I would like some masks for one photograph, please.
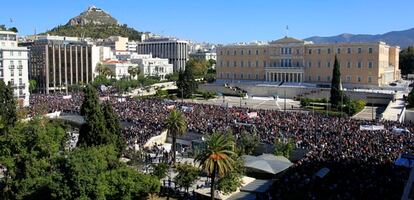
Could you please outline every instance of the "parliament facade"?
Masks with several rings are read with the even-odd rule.
[[[222,80],[230,82],[235,81],[258,81],[278,83],[286,82],[301,83],[330,84],[331,80],[335,56],[336,55],[340,64],[341,77],[343,85],[347,87],[365,87],[374,86],[378,87],[383,86],[400,79],[399,60],[399,47],[390,46],[382,42],[370,43],[346,43],[324,44],[316,44],[288,37],[286,37],[266,44],[240,45],[232,45],[222,46],[217,48],[217,53],[216,76],[218,80]]]

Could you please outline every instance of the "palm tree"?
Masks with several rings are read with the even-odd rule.
[[[206,147],[201,153],[197,155],[195,160],[200,162],[200,164],[205,172],[207,172],[211,179],[211,199],[214,200],[215,198],[215,179],[217,173],[221,178],[227,173],[233,170],[235,162],[233,158],[236,154],[234,150],[235,143],[233,137],[228,134],[214,133],[206,139]]]
[[[128,72],[130,75],[131,79],[136,76],[140,74],[140,69],[138,67],[134,66],[129,66],[128,68]]]
[[[172,137],[172,142],[173,160],[173,164],[175,163],[176,159],[176,140],[177,136],[182,135],[186,132],[187,128],[187,122],[185,117],[181,112],[174,109],[175,110],[172,110],[169,116],[166,121],[168,132]]]

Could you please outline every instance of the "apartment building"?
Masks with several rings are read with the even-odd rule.
[[[0,81],[4,81],[6,85],[10,83],[14,90],[14,95],[17,99],[19,104],[23,106],[29,106],[29,90],[28,67],[28,49],[25,47],[18,47],[17,33],[9,31],[0,31]]]
[[[187,41],[168,38],[151,38],[139,43],[138,42],[137,50],[138,54],[151,54],[155,57],[162,58],[167,58],[170,64],[173,64],[174,72],[177,72],[181,70],[185,70],[185,65],[188,58],[188,43]]]
[[[286,37],[263,45],[228,45],[217,48],[217,79],[230,81],[239,80],[243,80],[273,82],[279,83],[284,82],[291,82],[298,83],[305,82],[326,85],[330,85],[335,55],[336,55],[340,64],[342,84],[346,87],[378,87],[386,85],[401,78],[398,64],[399,56],[399,47],[390,46],[382,42],[368,43],[347,43],[325,44],[316,44],[288,37]]]

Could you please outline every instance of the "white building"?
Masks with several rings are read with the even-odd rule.
[[[14,95],[18,98],[18,102],[25,106],[29,106],[29,91],[28,68],[28,49],[25,47],[18,47],[17,34],[13,32],[9,31],[0,31],[0,81],[4,81],[6,84],[11,83],[14,89]]]
[[[115,76],[114,78],[118,80],[123,79],[121,78],[126,78],[130,77],[130,74],[128,72],[129,67],[138,67],[138,64],[135,64],[128,61],[110,60],[106,61],[102,63],[107,66],[114,72]]]
[[[96,45],[92,46],[92,57],[91,55],[92,61],[92,71],[94,72],[94,76],[95,78],[98,74],[96,71],[96,67],[98,63],[101,63],[107,60],[115,59],[112,51],[110,47],[102,46],[94,46]]]
[[[153,59],[152,54],[132,54],[131,57],[131,62],[137,64],[140,68],[141,73],[143,73],[145,77],[146,76],[155,76],[160,77],[161,81],[165,79],[166,75],[174,73],[173,72],[173,64],[169,64],[168,59],[160,58],[154,58]]]

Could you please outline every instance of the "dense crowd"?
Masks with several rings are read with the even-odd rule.
[[[372,124],[372,122],[352,119],[348,118],[328,117],[322,114],[316,114],[301,112],[282,112],[270,110],[258,110],[235,107],[229,108],[222,106],[188,103],[184,103],[153,99],[146,99],[138,100],[131,98],[122,99],[110,97],[110,101],[121,120],[130,125],[124,126],[123,133],[130,144],[137,143],[142,145],[151,137],[160,133],[165,127],[164,122],[172,106],[179,108],[185,107],[184,112],[188,122],[188,130],[202,134],[206,134],[216,131],[230,130],[238,137],[241,132],[255,130],[263,143],[272,143],[277,139],[293,138],[297,147],[309,150],[307,154],[277,180],[272,191],[274,198],[279,199],[393,199],[401,197],[404,182],[408,177],[408,170],[403,168],[394,166],[393,163],[400,154],[406,152],[411,152],[413,139],[413,133],[396,134],[391,131],[393,127],[407,128],[410,132],[414,132],[413,124],[402,124],[395,122],[375,122],[384,125],[384,130],[371,131],[367,130],[360,130],[360,125]],[[81,93],[72,93],[70,99],[62,99],[63,94],[41,95],[32,95],[31,100],[31,116],[44,108],[43,112],[64,111],[78,114],[83,97]],[[315,178],[314,174],[323,167],[330,168],[329,174],[323,178]],[[250,117],[248,113],[256,112],[258,117]]]

